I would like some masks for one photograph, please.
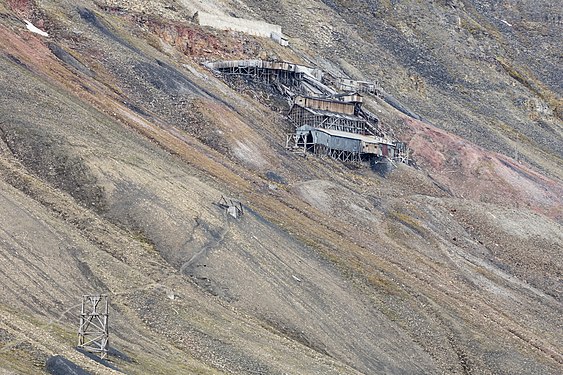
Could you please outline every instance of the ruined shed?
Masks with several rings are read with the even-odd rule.
[[[362,108],[363,98],[358,89],[339,93],[322,82],[324,74],[321,70],[283,61],[247,60],[205,62],[206,67],[223,76],[226,81],[231,81],[235,84],[241,84],[241,79],[263,82],[271,85],[293,102],[288,117],[295,127],[295,132],[287,135],[286,148],[299,152],[311,151],[317,154],[324,154],[341,161],[359,162],[363,160],[377,161],[387,158],[408,162],[408,147],[390,140],[379,125],[379,120],[376,115]],[[351,85],[366,90],[366,82],[354,81],[358,85]]]
[[[272,31],[270,38],[279,44],[283,46],[289,46],[289,40],[284,36],[280,34],[273,32]]]
[[[372,93],[370,94],[380,95],[382,90],[378,82],[358,81],[342,78],[338,78],[337,83],[338,89],[344,91],[356,91],[362,93]]]
[[[329,129],[316,128],[308,125],[304,125],[296,129],[295,134],[288,136],[287,147],[294,150],[300,150],[304,152],[312,152],[318,155],[326,155],[337,160],[345,162],[360,162],[363,160],[380,160],[387,157],[392,158],[398,156],[395,144],[386,139],[370,135],[355,134],[344,131]]]
[[[358,138],[353,137],[351,133],[336,131],[337,130],[321,129],[315,129],[313,130],[309,130],[312,134],[313,140],[315,144],[324,146],[331,149],[338,150],[346,151],[354,153],[359,153],[361,150],[361,142]]]
[[[361,96],[354,97],[355,101],[348,101],[331,99],[297,96],[294,101],[296,105],[306,108],[311,109],[316,109],[331,112],[342,114],[351,115],[351,116],[356,114],[358,110],[358,104],[361,103]]]
[[[308,144],[319,145],[331,149],[345,151],[352,153],[372,154],[376,156],[392,156],[395,147],[393,143],[382,138],[368,135],[355,134],[339,130],[316,128],[309,126],[303,126],[296,129],[296,134],[303,137],[304,141]]]

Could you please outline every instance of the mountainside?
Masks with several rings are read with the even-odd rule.
[[[55,363],[73,364],[90,374],[560,374],[563,370],[563,208],[562,8],[552,1],[501,1],[211,0],[207,1],[1,0],[0,15],[0,374],[74,373]],[[396,138],[406,142],[412,153],[412,165],[396,164],[385,174],[372,170],[367,163],[359,166],[286,150],[288,103],[265,85],[227,84],[201,63],[237,59],[283,60],[322,69],[334,76],[381,83],[383,96],[364,95],[364,104]],[[76,349],[81,295],[104,293],[110,298],[110,353],[104,362]],[[199,12],[279,24],[291,43],[286,48],[267,38],[198,25],[192,17]],[[236,220],[218,204],[223,197],[242,202],[244,215]],[[25,20],[49,35],[30,32]]]

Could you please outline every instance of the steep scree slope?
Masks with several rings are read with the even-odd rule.
[[[0,369],[7,373],[46,373],[46,361],[59,355],[91,373],[390,374],[436,373],[483,374],[558,374],[563,368],[561,319],[562,227],[560,68],[556,60],[561,51],[557,19],[545,23],[525,1],[501,2],[493,10],[484,2],[463,1],[405,2],[373,1],[56,1],[8,0],[0,3],[0,332]],[[283,149],[288,123],[267,104],[275,100],[269,93],[251,89],[233,90],[200,66],[204,59],[275,57],[320,66],[334,73],[381,80],[386,90],[426,120],[412,120],[377,98],[366,97],[367,105],[412,146],[418,168],[399,166],[384,178],[366,168],[353,168],[330,160],[294,155]],[[111,351],[108,367],[75,350],[78,307],[81,293],[107,293],[111,300]],[[281,23],[293,43],[289,50],[265,39],[199,27],[188,20],[196,9]],[[245,205],[245,216],[236,221],[215,204],[222,195],[238,198]],[[49,32],[48,39],[25,30],[24,18]]]

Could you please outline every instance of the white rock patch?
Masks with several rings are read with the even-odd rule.
[[[47,32],[43,31],[32,24],[30,21],[24,20],[27,26],[27,29],[32,32],[43,36],[46,37],[48,37],[49,36]]]

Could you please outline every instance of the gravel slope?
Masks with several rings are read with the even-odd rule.
[[[94,2],[9,1],[0,5],[0,278],[0,369],[8,373],[46,373],[49,358],[59,355],[92,373],[407,374],[556,374],[562,371],[561,291],[562,247],[561,120],[550,96],[557,92],[557,70],[548,72],[525,60],[527,55],[503,55],[496,68],[482,69],[489,62],[458,49],[471,25],[480,30],[498,16],[511,24],[522,10],[489,10],[471,2],[425,5],[409,1],[392,7],[390,2],[221,2],[222,9],[236,15],[260,18],[283,25],[294,46],[289,51],[266,40],[198,27],[184,20],[199,2],[119,2]],[[247,58],[277,56],[367,78],[379,75],[387,90],[432,123],[410,119],[375,97],[367,104],[414,149],[418,168],[399,166],[384,178],[366,168],[355,169],[330,160],[293,155],[282,148],[288,123],[267,104],[277,102],[267,93],[248,88],[238,93],[200,67],[203,59]],[[99,291],[111,296],[112,351],[109,364],[100,364],[74,349],[80,294]],[[241,200],[246,212],[240,221],[229,217],[216,204],[222,195]],[[498,25],[475,42],[475,50],[494,48],[506,31]],[[454,44],[433,53],[442,60],[420,61],[409,69],[409,63],[444,38]],[[50,33],[49,39],[28,32],[20,19],[26,17]],[[510,69],[525,64],[542,85],[521,79]],[[539,107],[517,107],[519,98],[543,101]],[[463,18],[466,26],[454,37],[455,14]],[[474,81],[468,94],[459,91],[462,79]],[[413,18],[425,19],[422,26],[412,27]]]

